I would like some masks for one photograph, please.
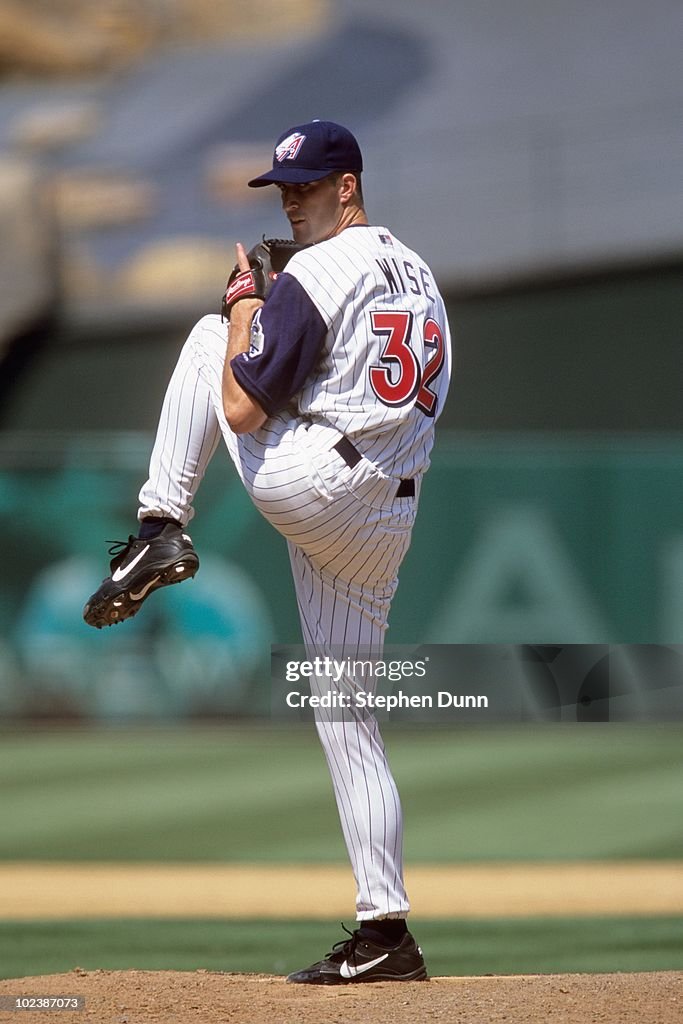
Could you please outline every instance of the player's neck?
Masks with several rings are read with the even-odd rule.
[[[368,225],[369,222],[363,206],[354,205],[345,207],[333,231],[326,238],[331,238],[336,236],[349,227],[356,226]]]

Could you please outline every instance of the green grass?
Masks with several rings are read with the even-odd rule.
[[[337,926],[315,921],[115,921],[0,923],[0,977],[9,978],[67,972],[78,966],[86,969],[209,970],[284,974],[317,959],[339,938],[345,936]],[[680,969],[683,940],[683,918],[598,919],[586,919],[415,922],[415,935],[422,945],[431,975],[463,975],[668,970]]]
[[[0,732],[0,859],[297,862],[346,862],[326,765],[312,726],[285,728],[244,724],[206,727]],[[683,847],[683,730],[681,726],[606,724],[473,728],[383,728],[402,797],[406,820],[406,859],[411,862],[611,858],[680,858]],[[291,921],[116,921],[0,922],[0,977],[10,977],[68,971],[74,967],[287,972],[317,958],[342,934],[333,923]],[[598,919],[415,922],[432,974],[467,974],[680,969],[683,921],[675,918]]]
[[[325,762],[312,726],[284,728],[243,724],[206,727],[0,732],[0,859],[300,862],[342,862],[346,859]],[[384,727],[392,765],[402,796],[406,821],[405,855],[408,861],[447,862],[507,859],[679,858],[683,847],[683,726],[606,724],[473,728]]]

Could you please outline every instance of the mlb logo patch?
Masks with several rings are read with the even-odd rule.
[[[383,244],[388,245],[392,244],[393,240],[390,235],[386,234],[380,234],[379,239]]]
[[[275,156],[278,162],[282,163],[285,159],[290,160],[295,160],[306,137],[303,133],[295,132],[278,144],[275,150]]]

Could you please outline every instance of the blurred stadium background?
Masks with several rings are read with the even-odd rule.
[[[310,734],[269,724],[269,645],[299,641],[294,599],[283,545],[255,514],[220,454],[202,485],[192,532],[203,566],[193,585],[163,592],[126,628],[96,634],[81,622],[81,605],[105,572],[107,539],[128,536],[166,379],[188,330],[202,313],[217,308],[236,242],[284,232],[277,197],[244,187],[247,178],[269,164],[273,139],[287,125],[319,116],[352,126],[365,153],[367,209],[431,262],[449,304],[457,368],[391,622],[392,643],[683,645],[683,404],[681,400],[681,285],[683,281],[683,146],[681,140],[681,6],[676,0],[539,3],[501,0],[262,0],[257,12],[243,0],[0,0],[0,516],[4,555],[0,587],[0,857],[3,862],[115,860],[344,861],[324,769]],[[681,727],[656,721],[683,717],[674,699],[654,707],[639,704],[637,726],[563,727],[551,741],[543,730],[389,729],[408,814],[408,855],[416,861],[655,859],[681,863]],[[668,967],[683,944],[680,919],[613,920],[570,924],[431,922],[439,972]],[[84,960],[85,925],[7,921],[0,928],[5,977]],[[161,944],[160,965],[220,966],[229,943],[227,926],[187,950],[187,922],[164,941],[137,922],[94,965],[150,965],[150,947]],[[268,774],[234,805],[250,755],[302,789],[271,795]],[[276,926],[264,925],[239,968],[279,970],[295,967],[263,952]],[[526,927],[529,956],[513,959],[509,950]],[[295,769],[304,749],[315,783]],[[268,826],[284,806],[289,810],[274,836]],[[130,788],[147,779],[139,807]],[[150,839],[149,808],[160,812]]]

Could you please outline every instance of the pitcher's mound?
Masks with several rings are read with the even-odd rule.
[[[88,971],[77,968],[66,974],[0,981],[3,1008],[0,1021],[15,1020],[7,1011],[7,997],[79,996],[85,999],[85,1010],[59,1010],[58,1024],[143,1024],[147,1022],[216,1024],[231,1020],[237,1024],[337,1024],[411,1024],[434,1020],[457,1024],[481,1024],[558,1021],[562,1024],[642,1024],[646,1022],[673,1024],[683,1018],[683,972],[662,972],[590,975],[583,974],[479,977],[439,977],[426,982],[358,984],[329,987],[290,985],[281,977],[210,972],[122,971]],[[21,1021],[46,1023],[46,1010],[22,1010]]]

